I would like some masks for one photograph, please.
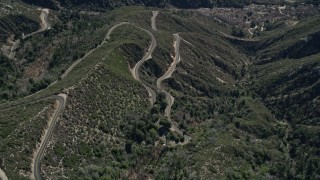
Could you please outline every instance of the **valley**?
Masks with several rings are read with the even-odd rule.
[[[184,5],[176,1],[164,2],[120,1],[101,4],[97,1],[79,4],[70,1],[56,2],[27,0],[16,3],[6,0],[0,4],[0,44],[1,48],[0,67],[0,179],[296,179],[316,179],[320,174],[320,161],[319,157],[320,131],[319,111],[320,103],[320,80],[319,11],[318,2],[287,2],[259,1],[239,3],[211,1],[207,4],[196,1],[186,1]]]

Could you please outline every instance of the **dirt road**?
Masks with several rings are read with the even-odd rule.
[[[115,25],[110,28],[107,33],[104,39],[104,41],[100,42],[102,43],[98,45],[98,46],[93,49],[92,49],[88,52],[81,58],[74,62],[60,77],[62,79],[66,77],[73,69],[76,65],[77,65],[83,60],[90,55],[97,49],[99,48],[110,39],[110,36],[115,29],[121,26],[129,24],[128,22],[122,22],[120,23]]]
[[[8,180],[8,179],[4,171],[0,168],[0,179],[4,180]]]
[[[166,97],[167,104],[168,104],[165,110],[165,115],[168,119],[168,120],[171,124],[171,131],[174,131],[178,133],[179,134],[184,136],[184,142],[178,144],[183,145],[190,143],[191,137],[186,135],[183,135],[183,133],[178,127],[176,123],[171,120],[171,112],[172,106],[174,103],[174,98],[170,93],[163,89],[161,85],[163,81],[164,80],[170,77],[175,70],[177,65],[181,60],[180,53],[180,47],[181,39],[178,33],[173,35],[174,39],[174,42],[175,56],[174,56],[172,64],[170,66],[163,76],[160,77],[157,81],[157,86],[158,90],[164,93],[165,93]]]
[[[279,13],[286,16],[286,14],[285,14],[281,11],[286,9],[286,6],[279,6],[278,9],[279,9]]]
[[[50,28],[49,23],[48,25],[48,21],[49,9],[38,9],[41,10],[40,18],[41,22],[41,29],[39,29],[39,30],[26,35],[24,35],[23,34],[22,39],[25,39],[33,35],[44,31]]]
[[[139,70],[142,64],[148,60],[152,58],[152,54],[154,51],[157,45],[157,42],[153,34],[149,31],[140,27],[133,25],[136,27],[144,31],[149,35],[151,39],[151,43],[148,49],[148,50],[141,60],[131,69],[130,70],[134,79],[141,82],[146,89],[147,89],[149,96],[149,98],[152,106],[155,103],[156,99],[156,92],[151,88],[142,83],[139,76]]]
[[[162,89],[161,86],[161,84],[163,81],[164,80],[170,77],[171,77],[172,74],[175,70],[177,65],[180,61],[181,60],[180,57],[180,45],[181,39],[178,34],[175,34],[173,35],[175,40],[174,44],[175,54],[174,60],[168,69],[163,76],[160,77],[157,81],[157,87],[158,89]]]
[[[171,109],[174,102],[174,98],[171,94],[164,90],[163,90],[161,85],[163,81],[164,80],[170,77],[175,70],[177,65],[180,61],[180,45],[181,39],[178,34],[173,34],[174,38],[175,42],[174,41],[175,56],[173,60],[174,60],[168,69],[163,76],[160,77],[157,81],[157,89],[165,93],[166,97],[166,100],[168,104],[165,110],[165,116],[169,118],[167,119],[170,119]]]
[[[151,19],[151,26],[154,31],[157,31],[156,22],[156,18],[159,12],[157,11],[153,11],[153,13],[152,11],[153,15]]]

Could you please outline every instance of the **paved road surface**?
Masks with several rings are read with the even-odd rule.
[[[152,54],[156,47],[157,43],[155,38],[153,34],[149,31],[140,27],[133,25],[135,27],[140,29],[144,31],[150,36],[152,41],[147,53],[144,56],[134,67],[134,68],[130,70],[135,80],[141,81],[139,77],[139,69],[142,64],[146,61],[152,58]],[[99,48],[105,43],[109,40],[110,40],[110,36],[115,29],[121,26],[126,25],[132,25],[131,23],[127,22],[122,22],[118,24],[111,27],[107,33],[103,42],[95,48],[91,50],[87,53],[81,58],[75,62],[67,69],[63,75],[61,75],[61,79],[65,78],[75,66],[81,62],[84,59],[91,54],[98,48]],[[143,84],[144,86],[147,90],[149,95],[150,101],[152,105],[155,103],[156,99],[156,95],[155,91],[151,88]]]
[[[58,102],[58,107],[54,114],[51,122],[49,122],[49,126],[40,145],[40,147],[36,153],[33,165],[33,169],[32,178],[37,180],[41,179],[41,171],[40,167],[41,165],[40,163],[44,153],[45,149],[46,146],[52,134],[55,125],[65,105],[66,98],[63,96],[56,96],[54,97]],[[155,38],[151,32],[142,28],[138,27],[148,33],[152,40],[149,48],[147,53],[145,55],[135,66],[132,71],[133,72],[133,76],[136,80],[140,81],[138,71],[140,67],[144,62],[152,57],[152,54],[156,46],[156,42]],[[98,48],[103,45],[106,41],[110,39],[110,36],[113,31],[118,27],[130,23],[124,22],[121,23],[116,25],[111,28],[110,29],[107,34],[105,38],[105,41],[100,44],[97,48]],[[83,59],[92,53],[96,48],[86,54],[86,55],[71,66],[69,68],[66,72],[61,78],[63,78]],[[154,103],[156,98],[156,94],[155,91],[145,85],[143,86],[148,90],[149,94],[152,104]]]
[[[57,96],[49,97],[56,100],[58,105],[57,109],[54,113],[53,117],[49,122],[48,129],[45,130],[45,133],[42,141],[39,148],[35,153],[35,154],[32,165],[32,172],[31,179],[37,179],[35,180],[41,179],[41,158],[43,157],[48,141],[49,141],[54,129],[56,123],[65,105],[66,97],[65,95],[61,95]],[[156,41],[152,33],[149,31],[139,27],[135,26],[135,27],[139,28],[148,33],[152,40],[149,48],[148,51],[142,59],[137,63],[133,69],[133,75],[135,79],[140,81],[138,71],[140,67],[146,60],[151,59],[152,55],[153,52],[156,46]],[[126,24],[130,24],[127,22],[122,22],[110,28],[104,40],[99,46],[92,50],[87,53],[84,57],[80,59],[71,66],[68,69],[62,76],[61,78],[62,78],[66,77],[71,70],[82,60],[93,52],[93,51],[101,46],[110,39],[110,36],[113,31],[118,27]],[[152,104],[155,102],[156,98],[156,94],[154,90],[144,85],[144,86],[148,91]],[[5,178],[4,173],[0,172],[1,178]]]
[[[148,60],[152,58],[152,54],[155,49],[157,45],[157,42],[153,34],[149,31],[140,27],[133,25],[136,27],[146,32],[151,38],[151,43],[148,50],[141,60],[130,70],[132,74],[134,79],[141,82],[142,83],[139,76],[139,70],[142,64]],[[149,96],[149,98],[152,106],[155,103],[156,99],[156,93],[152,88],[148,87],[144,84],[143,84],[146,89],[147,89]]]
[[[127,25],[131,23],[128,22],[122,22],[118,24],[113,26],[113,27],[110,28],[105,37],[105,41],[106,41],[110,39],[110,36],[115,29],[123,25]]]
[[[84,56],[73,63],[60,77],[62,79],[66,77],[79,63],[91,54],[98,48],[100,47],[110,39],[110,36],[115,29],[123,25],[127,25],[131,23],[127,22],[122,22],[120,23],[115,25],[110,28],[107,33],[104,39],[104,41],[102,41],[100,45],[86,53]],[[148,34],[152,39],[152,41],[147,53],[146,54],[143,58],[142,60],[141,60],[135,65],[134,70],[131,70],[132,73],[134,78],[135,79],[140,81],[138,73],[138,71],[140,67],[146,60],[151,59],[152,52],[153,52],[156,46],[156,42],[155,38],[151,32],[145,29],[135,26],[136,27],[148,33]],[[152,89],[144,85],[148,92],[151,104],[153,105],[155,103],[156,99],[156,92]],[[43,89],[30,95],[23,98],[28,98],[33,96],[41,92],[46,89]],[[59,82],[56,80],[47,87],[48,88]]]
[[[32,172],[31,179],[35,179],[38,180],[42,179],[41,176],[41,160],[43,156],[47,145],[53,132],[55,126],[65,106],[66,100],[66,95],[62,94],[59,94],[61,95],[51,97],[54,98],[56,101],[58,106],[55,111],[52,118],[48,123],[48,127],[45,131],[45,133],[39,148],[38,149],[35,154],[32,165]]]
[[[146,32],[151,38],[151,43],[147,52],[139,62],[135,65],[133,69],[131,69],[132,74],[134,78],[135,79],[139,81],[140,81],[139,74],[139,69],[144,62],[152,58],[152,54],[155,49],[157,45],[156,39],[155,38],[153,34],[149,31],[145,29],[135,26],[136,27]]]

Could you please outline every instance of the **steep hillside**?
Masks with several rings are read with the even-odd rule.
[[[251,70],[251,80],[250,84],[253,89],[262,99],[266,105],[277,118],[288,123],[287,138],[287,142],[290,149],[290,156],[292,160],[299,163],[291,168],[295,170],[293,175],[303,178],[315,178],[319,172],[316,168],[319,164],[319,159],[315,158],[320,150],[316,147],[319,142],[319,133],[317,133],[319,129],[320,85],[320,72],[319,49],[317,37],[319,32],[318,23],[314,23],[320,18],[316,16],[302,23],[295,28],[283,33],[280,40],[278,40],[269,47],[258,52],[264,55],[258,56],[254,65]]]
[[[319,12],[315,6],[300,4],[279,6],[277,1],[269,1],[272,5],[253,5],[242,8],[229,8],[246,6],[246,1],[72,1],[29,1],[25,2],[55,7],[60,10],[49,9],[46,23],[49,27],[42,30],[22,28],[18,25],[10,25],[12,33],[20,34],[25,30],[37,32],[25,38],[17,36],[14,40],[20,44],[10,54],[0,55],[0,100],[5,103],[0,104],[0,145],[0,167],[10,179],[212,179],[316,179],[320,176],[319,135],[320,50],[318,42],[319,32]],[[224,6],[228,8],[215,7],[211,9],[178,9],[171,6],[190,8]],[[162,6],[167,8],[144,7],[131,5]],[[22,5],[31,9],[30,5]]]
[[[24,2],[29,4],[38,5],[51,8],[56,9],[63,7],[72,8],[78,7],[82,8],[100,10],[108,10],[116,8],[121,6],[138,5],[157,7],[164,7],[168,5],[172,5],[179,8],[199,8],[204,7],[208,8],[217,7],[234,7],[238,8],[243,7],[247,5],[254,4],[279,4],[290,3],[289,1],[281,0],[223,0],[225,1],[217,0],[88,0],[62,0],[58,1],[52,0],[21,0]],[[300,3],[305,2],[310,4],[319,5],[319,2],[315,0],[303,0],[298,2]]]
[[[1,54],[0,55],[0,98],[1,100],[12,99],[15,95],[16,97],[16,88],[15,83],[17,79],[17,78],[21,77],[21,73],[20,70],[18,70],[12,61],[5,56]]]
[[[312,55],[320,53],[320,48],[318,39],[320,31],[319,30],[320,26],[318,22],[320,16],[313,16],[304,21],[303,21],[296,25],[287,29],[284,29],[284,31],[278,32],[272,31],[274,32],[273,37],[267,39],[261,42],[259,46],[257,46],[258,53],[257,54],[257,60],[255,63],[263,64],[267,62],[274,61],[278,59],[283,59],[287,58],[292,59],[298,59]]]
[[[0,144],[1,142],[0,150],[0,154],[1,162],[7,165],[1,167],[5,172],[7,176],[11,179],[26,179],[31,173],[31,161],[33,157],[33,149],[35,149],[43,133],[42,129],[46,126],[48,119],[51,116],[53,108],[52,102],[48,100],[49,101],[44,101],[17,106],[10,109],[0,110]]]
[[[39,29],[39,24],[33,20],[30,19],[24,16],[18,15],[10,15],[8,16],[0,17],[0,42],[6,42],[7,39],[12,35],[16,36],[20,36],[23,34],[21,33],[28,34]]]

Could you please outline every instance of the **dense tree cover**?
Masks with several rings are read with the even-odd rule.
[[[89,0],[91,1],[83,0],[61,0],[60,3],[64,6],[70,7],[77,6],[85,6],[90,7],[96,9],[112,9],[116,7],[127,5],[139,5],[152,6],[163,7],[169,4],[181,8],[196,8],[205,7],[210,8],[214,6],[225,7],[242,7],[246,5],[253,3],[279,3],[279,1],[274,1],[258,0],[254,1],[250,0]],[[52,0],[43,0],[39,1],[35,0],[23,0],[23,1],[31,4],[35,4],[49,7],[56,8],[56,7]]]
[[[15,87],[14,83],[16,79],[17,74],[17,70],[14,64],[11,60],[4,56],[5,55],[0,54],[0,101],[3,99],[9,99],[12,95],[13,97],[12,91],[13,91]]]
[[[174,77],[168,80],[168,85],[175,91],[174,95],[176,99],[173,109],[173,119],[178,121],[178,126],[182,129],[191,134],[193,139],[189,145],[179,148],[168,148],[154,145],[160,135],[176,142],[182,142],[183,138],[169,131],[171,125],[166,118],[160,117],[167,105],[164,94],[159,92],[157,102],[151,110],[151,115],[140,114],[147,93],[138,85],[109,70],[107,66],[100,66],[83,80],[78,88],[70,91],[67,110],[62,116],[55,143],[46,156],[43,164],[48,167],[53,165],[58,167],[61,161],[66,173],[72,179],[78,177],[97,179],[101,178],[112,179],[136,176],[137,172],[147,173],[159,179],[181,178],[194,179],[200,171],[188,171],[189,166],[195,169],[207,168],[213,174],[217,174],[220,168],[229,179],[248,179],[252,178],[263,179],[267,177],[283,179],[297,177],[301,179],[316,179],[319,175],[319,130],[318,126],[319,102],[317,98],[319,94],[319,63],[304,65],[296,71],[289,71],[274,81],[258,88],[254,92],[238,86],[234,86],[230,89],[223,83],[217,85],[216,78],[207,78],[211,71],[210,67],[214,67],[236,79],[240,79],[239,67],[232,66],[228,59],[235,61],[241,55],[229,56],[233,51],[222,51],[223,44],[214,47],[214,40],[209,41],[206,35],[204,39],[194,37],[191,41],[194,46],[191,51],[181,52],[184,58],[179,70],[174,73]],[[81,32],[90,27],[86,25],[86,19],[81,20],[78,13],[60,14],[61,22],[48,32],[57,33],[64,31],[81,36]],[[48,68],[55,68],[64,62],[74,60],[83,55],[72,52],[70,47],[74,47],[71,43],[67,42],[59,45],[54,52]],[[131,65],[142,56],[142,48],[136,45],[127,42],[120,47],[121,54],[127,54],[133,58],[128,60]],[[312,40],[308,43],[301,41],[301,46],[294,47],[290,53],[310,51],[306,54],[317,53],[317,41]],[[215,3],[222,3],[227,7],[231,1],[185,1],[193,7],[211,6]],[[267,98],[291,94],[292,90],[306,88],[305,92],[300,94],[278,99],[274,102],[267,102]],[[44,80],[35,83],[30,80],[33,87],[30,91],[34,92],[47,86],[50,81]],[[213,52],[223,57],[206,57],[203,52],[212,52],[212,48],[220,50]],[[255,96],[260,96],[272,111],[272,115],[259,101]],[[243,36],[243,30],[234,28],[231,33],[236,36]],[[280,126],[277,120],[288,121],[290,128]],[[69,28],[64,25],[71,19],[75,20]],[[225,165],[219,162],[219,156],[229,164]],[[178,7],[186,5],[181,1],[176,1]],[[205,166],[201,166],[201,158],[205,158]],[[192,64],[188,69],[197,69],[188,71],[187,62]],[[89,3],[82,1],[76,1],[84,5]],[[213,156],[215,161],[206,162]],[[182,25],[181,21],[177,21],[175,25]],[[6,61],[3,67],[10,67]],[[188,50],[186,45],[180,50]],[[291,159],[298,163],[290,164]],[[320,36],[314,34],[315,40]],[[217,168],[210,164],[218,164]],[[123,5],[118,1],[117,6]],[[189,73],[182,73],[182,69]],[[124,63],[125,70],[128,64]],[[81,139],[75,141],[74,137]],[[91,4],[92,8],[97,4]],[[190,52],[193,56],[185,53]],[[107,8],[111,6],[102,6]],[[285,156],[289,154],[290,158]]]
[[[306,3],[316,5],[316,6],[320,5],[320,0],[306,0]]]
[[[181,8],[198,8],[203,7],[210,8],[214,6],[217,7],[235,7],[240,8],[246,5],[250,5],[251,3],[260,4],[281,4],[286,2],[283,0],[88,0],[61,0],[60,3],[64,6],[68,7],[81,6],[86,6],[95,9],[112,9],[116,7],[122,6],[133,5],[139,5],[152,6],[163,7],[169,4]],[[53,8],[57,8],[55,3],[51,0],[22,0],[27,3],[39,5]],[[318,0],[306,0],[305,2],[310,4],[319,5],[320,1]]]
[[[271,78],[260,85],[256,85],[258,94],[263,98],[266,105],[273,113],[277,119],[280,119],[288,122],[287,139],[290,158],[296,162],[297,166],[288,165],[291,169],[288,175],[290,178],[297,177],[300,179],[315,179],[320,173],[319,155],[320,149],[319,147],[320,141],[319,125],[320,121],[319,116],[320,112],[319,108],[320,104],[319,102],[320,88],[319,80],[320,74],[319,70],[320,64],[319,62],[314,62],[289,69],[273,78]],[[299,48],[295,49],[292,49],[292,52],[298,51]],[[293,59],[296,61],[302,61],[302,59]],[[309,44],[310,50],[313,46]],[[289,66],[290,62],[286,64]]]
[[[23,2],[34,5],[39,5],[45,7],[49,7],[55,9],[57,8],[53,1],[51,0],[22,0]]]
[[[166,0],[115,0],[92,0],[88,1],[86,0],[62,0],[60,1],[59,1],[63,6],[67,7],[71,7],[78,6],[87,7],[95,9],[112,9],[116,7],[130,5],[136,5],[157,6],[163,6]],[[39,0],[41,1],[35,0],[21,0],[26,3],[48,7],[56,9],[57,7],[55,3],[51,0]]]
[[[214,6],[221,7],[243,7],[243,6],[251,4],[252,1],[250,0],[195,0],[171,0],[170,3],[175,6],[182,8],[195,8],[206,7],[210,8]]]
[[[35,104],[29,104],[25,106],[20,106],[0,112],[0,159],[4,162],[11,162],[6,164],[6,175],[12,179],[29,179],[27,178],[22,178],[18,171],[28,174],[31,170],[30,165],[30,155],[36,147],[37,143],[41,137],[42,131],[38,130],[45,127],[47,123],[47,118],[46,114],[51,110],[52,106],[52,102],[41,101]],[[5,167],[0,167],[3,169]]]
[[[59,166],[57,159],[63,157],[63,165],[71,179],[76,179],[76,177],[85,177],[88,179],[93,176],[97,179],[105,177],[109,177],[109,179],[123,179],[128,169],[139,166],[140,158],[151,154],[152,147],[155,142],[158,132],[153,120],[155,117],[148,115],[144,111],[147,101],[143,99],[143,90],[141,86],[133,81],[113,72],[105,65],[97,68],[97,71],[90,74],[88,79],[84,80],[68,97],[70,106],[66,108],[61,119],[63,123],[67,122],[67,126],[59,124],[57,131],[64,132],[54,134],[54,138],[58,138],[53,147],[45,158],[44,163],[45,166]],[[82,141],[72,144],[72,139],[77,136],[81,136],[85,139],[91,136],[90,140]],[[64,141],[71,145],[63,146]],[[79,110],[78,103],[83,104]],[[79,131],[72,128],[81,127]],[[105,91],[100,91],[101,87]],[[109,136],[113,138],[108,140]],[[84,160],[88,162],[83,164]],[[83,127],[91,127],[88,129]],[[95,79],[93,82],[91,78]],[[95,86],[98,84],[102,86]]]
[[[74,61],[82,57],[85,53],[94,48],[101,43],[102,36],[104,37],[106,30],[101,28],[106,22],[104,18],[92,16],[80,15],[79,12],[62,11],[58,16],[59,20],[54,24],[51,25],[52,28],[41,33],[38,33],[26,39],[20,39],[19,47],[15,51],[15,60],[9,59],[5,56],[1,56],[1,58],[6,58],[6,65],[5,65],[1,64],[1,74],[7,74],[4,76],[1,75],[1,79],[0,96],[0,101],[12,100],[19,97],[38,91],[47,87],[52,81],[56,80],[61,73]],[[15,34],[15,39],[19,39],[22,33],[26,34],[39,30],[39,23],[22,16],[11,15],[0,18],[0,31],[1,43],[5,43],[10,35]],[[45,68],[45,72],[43,77],[36,77],[26,73],[26,69],[34,66],[40,60],[48,64]],[[11,66],[18,72],[10,75],[11,70]],[[72,24],[72,26],[68,26],[65,24]],[[94,33],[92,32],[100,32],[101,33]],[[10,61],[10,66],[7,65]],[[77,48],[74,48],[76,44]],[[2,85],[3,83],[7,85]]]
[[[0,54],[0,77],[2,78],[8,75],[9,74],[11,74],[15,72],[15,66],[14,66],[12,61],[5,57],[4,55]],[[1,88],[3,84],[4,83],[1,83]]]
[[[301,58],[307,56],[308,56],[319,53],[320,51],[320,40],[319,42],[320,36],[320,31],[310,35],[304,39],[301,39],[299,42],[288,48],[284,54],[285,54],[290,58]]]
[[[241,38],[245,37],[245,33],[244,33],[243,29],[234,27],[232,30],[231,35],[236,36]]]
[[[20,35],[23,33],[27,34],[31,32],[36,31],[40,27],[38,23],[24,16],[20,15],[9,15],[0,18],[0,41],[2,42],[6,42],[6,40],[11,34]]]

